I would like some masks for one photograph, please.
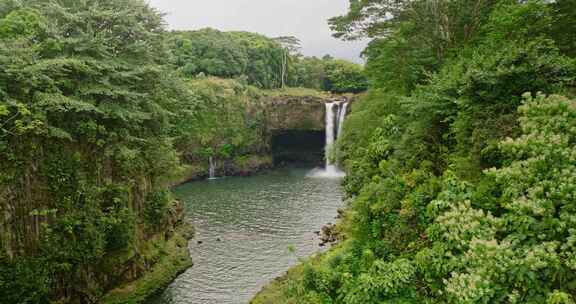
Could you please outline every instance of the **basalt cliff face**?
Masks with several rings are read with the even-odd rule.
[[[310,96],[281,96],[266,98],[263,102],[267,126],[268,130],[273,133],[290,130],[325,131],[325,103],[339,101],[349,101],[354,98],[347,96],[328,96],[324,97]]]
[[[50,140],[29,136],[27,145],[20,146],[33,148],[13,154],[15,161],[0,163],[4,169],[0,184],[0,303],[98,303],[110,289],[147,277],[159,265],[169,270],[157,284],[143,287],[136,292],[145,296],[163,282],[191,265],[186,244],[182,230],[186,226],[183,220],[184,209],[181,203],[174,200],[167,189],[160,184],[158,171],[154,172],[146,163],[138,163],[134,166],[126,167],[128,159],[121,160],[97,149],[81,137],[75,142],[54,139]],[[29,157],[17,157],[29,152]],[[141,152],[134,148],[133,153]]]
[[[325,157],[326,103],[343,103],[353,101],[353,96],[336,96],[304,96],[300,97],[288,96],[283,96],[267,99],[264,103],[264,114],[269,138],[270,148],[274,164],[279,165],[288,164],[308,166],[323,166]]]
[[[259,122],[260,134],[254,145],[246,155],[226,157],[218,156],[213,157],[213,168],[216,176],[247,176],[260,171],[268,169],[276,165],[281,165],[287,163],[299,163],[307,165],[322,166],[324,159],[326,103],[335,102],[352,102],[356,99],[354,95],[333,95],[319,96],[307,95],[299,96],[287,95],[265,96],[248,100],[245,106],[247,121]],[[209,176],[210,164],[205,157],[185,157],[186,166],[175,178],[170,181],[171,186],[194,180],[204,179]],[[185,156],[187,151],[182,151]]]
[[[88,303],[136,303],[166,285],[178,274],[192,265],[186,241],[193,236],[193,227],[184,220],[184,206],[165,193],[153,192],[150,179],[143,177],[126,189],[119,184],[103,186],[94,192],[110,199],[94,199],[89,191],[77,193],[77,202],[61,200],[39,176],[35,175],[12,188],[2,188],[0,207],[0,269],[3,278],[11,281],[0,281],[0,303],[44,303],[50,302],[79,304]]]

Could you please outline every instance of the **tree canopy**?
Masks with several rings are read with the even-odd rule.
[[[348,14],[330,19],[335,35],[344,39],[373,38],[365,53],[369,91],[353,108],[338,143],[337,156],[348,172],[344,182],[349,204],[344,219],[336,226],[343,242],[319,258],[304,263],[302,274],[286,282],[286,298],[303,303],[573,303],[576,299],[572,241],[574,230],[575,135],[574,130],[576,69],[571,36],[576,30],[573,21],[574,6],[564,1],[494,1],[468,0],[446,1],[422,0],[406,1],[351,1]]]
[[[203,75],[235,79],[244,83],[266,89],[282,88],[286,86],[311,88],[339,93],[360,92],[366,89],[366,81],[362,66],[343,60],[335,60],[329,56],[323,59],[305,57],[300,54],[299,40],[294,36],[270,38],[257,34],[245,32],[223,32],[209,28],[196,31],[179,31],[170,33],[169,46],[172,53],[172,62],[183,75],[190,78]]]

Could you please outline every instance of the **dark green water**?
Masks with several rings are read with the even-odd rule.
[[[307,170],[299,169],[284,169],[257,176],[244,178],[226,178],[209,181],[189,183],[175,189],[175,194],[186,204],[188,217],[191,218],[197,229],[196,237],[189,245],[195,265],[182,275],[161,295],[148,303],[155,304],[175,303],[182,304],[236,304],[247,303],[269,281],[281,275],[291,266],[296,265],[298,257],[306,257],[319,250],[319,237],[313,232],[320,230],[322,226],[330,222],[335,222],[338,208],[342,206],[342,194],[339,180],[306,177]],[[294,253],[288,252],[291,245],[296,249]]]

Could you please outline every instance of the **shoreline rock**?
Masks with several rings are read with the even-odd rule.
[[[139,253],[149,262],[154,262],[153,264],[149,264],[143,275],[133,281],[127,282],[118,287],[113,289],[105,294],[99,303],[106,304],[129,304],[142,303],[150,297],[162,291],[180,275],[193,265],[189,250],[189,240],[194,236],[194,229],[190,222],[180,220],[174,230],[169,237],[162,239],[161,238],[152,240],[149,248],[145,252]]]

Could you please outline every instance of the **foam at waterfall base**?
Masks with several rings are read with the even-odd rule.
[[[341,178],[345,177],[346,174],[342,171],[336,167],[330,167],[325,169],[323,168],[315,168],[308,172],[306,176],[312,178]]]

